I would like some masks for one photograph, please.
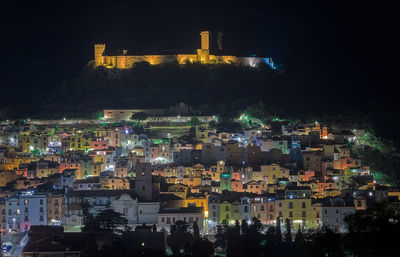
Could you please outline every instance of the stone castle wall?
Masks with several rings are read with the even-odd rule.
[[[225,56],[210,55],[209,50],[209,31],[204,31],[200,33],[201,37],[201,49],[197,49],[197,54],[188,54],[166,55],[149,55],[131,56],[127,55],[109,56],[105,55],[105,44],[95,44],[95,66],[103,66],[107,68],[124,69],[128,69],[133,67],[135,63],[146,62],[152,65],[174,62],[176,61],[180,64],[199,62],[206,64],[238,64],[253,67],[262,62],[265,62],[273,68],[272,58],[247,57]]]

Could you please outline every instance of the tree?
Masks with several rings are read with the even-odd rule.
[[[240,235],[241,228],[240,224],[238,220],[235,221],[235,226],[234,227],[235,233],[239,234]]]
[[[136,120],[139,124],[141,120],[142,121],[143,121],[147,119],[148,118],[148,114],[144,112],[139,112],[132,114],[131,119],[132,120]]]
[[[263,250],[265,256],[279,256],[279,251],[280,243],[277,239],[277,234],[276,236],[277,230],[276,232],[276,227],[269,227],[264,237],[265,243]]]
[[[193,235],[195,240],[201,239],[200,238],[199,228],[198,225],[196,221],[194,221],[193,226]]]
[[[89,214],[85,216],[83,231],[97,231],[101,230],[99,224],[98,224],[93,216],[94,215]]]
[[[200,120],[196,117],[192,117],[189,121],[190,122],[188,122],[191,127],[195,127],[200,125],[201,124]]]
[[[282,240],[281,230],[280,221],[280,217],[277,217],[276,220],[276,236],[278,241],[281,242]]]
[[[291,220],[287,219],[285,221],[286,232],[286,236],[285,239],[287,243],[291,243],[292,241],[291,226],[290,221]]]
[[[261,251],[261,246],[260,246],[262,238],[262,236],[261,232],[263,228],[262,224],[261,224],[260,220],[253,216],[251,225],[249,227],[246,232],[243,236],[243,241],[244,255],[247,256],[254,256],[258,255]]]
[[[246,220],[242,220],[241,227],[241,233],[243,234],[247,233],[248,228],[248,224]]]
[[[194,242],[191,247],[192,255],[196,257],[207,257],[212,256],[214,252],[214,248],[213,245],[208,239],[204,238],[199,238],[198,240],[194,241]]]
[[[240,227],[238,221],[236,225],[235,223],[235,226],[227,226],[229,225],[224,226],[224,238],[226,241],[226,256],[229,257],[237,257],[241,256],[242,248],[241,250],[241,246]]]
[[[127,219],[120,214],[121,213],[116,212],[111,209],[106,209],[98,214],[97,216],[93,218],[93,216],[89,214],[86,218],[86,221],[84,229],[86,231],[101,231],[120,232],[123,230],[122,228],[126,229],[127,223]]]
[[[217,126],[216,121],[214,120],[210,121],[208,124],[210,129],[215,129]]]
[[[263,230],[263,226],[261,222],[258,218],[254,217],[252,218],[252,222],[250,226],[248,227],[251,229],[255,231],[261,232]]]
[[[168,246],[170,247],[174,255],[177,255],[183,252],[187,254],[191,253],[190,252],[190,247],[192,243],[194,240],[193,236],[190,232],[189,229],[189,225],[188,223],[184,221],[178,220],[171,227],[170,234],[167,239]]]

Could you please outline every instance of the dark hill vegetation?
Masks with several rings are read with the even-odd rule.
[[[62,83],[51,90],[39,88],[30,98],[16,99],[14,105],[3,108],[0,112],[0,119],[39,118],[45,119],[66,117],[83,118],[94,117],[94,113],[105,108],[165,108],[180,102],[190,103],[194,108],[202,110],[203,114],[217,114],[228,118],[237,116],[238,112],[260,102],[264,105],[259,112],[267,114],[262,118],[274,116],[286,118],[306,120],[317,120],[334,123],[353,124],[357,127],[366,127],[374,130],[377,136],[397,140],[398,135],[392,132],[384,126],[390,123],[390,114],[374,92],[362,91],[356,82],[352,88],[343,78],[347,71],[338,72],[338,77],[326,78],[316,68],[314,77],[312,72],[305,73],[290,71],[278,72],[263,65],[256,68],[232,65],[170,64],[152,66],[146,63],[137,64],[134,69],[121,71],[94,68],[91,62],[84,69],[80,77]]]

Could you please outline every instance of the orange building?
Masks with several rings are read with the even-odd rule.
[[[233,179],[231,182],[231,190],[237,192],[243,192],[243,183],[242,181]]]

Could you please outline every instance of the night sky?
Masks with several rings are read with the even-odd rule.
[[[16,101],[20,102],[33,94],[41,93],[46,88],[57,87],[61,82],[79,76],[84,65],[93,58],[93,44],[99,42],[107,44],[107,50],[128,49],[137,54],[154,53],[167,50],[191,53],[200,46],[199,32],[203,30],[222,31],[224,52],[233,55],[273,57],[276,63],[282,64],[288,75],[299,76],[298,86],[326,94],[331,90],[343,90],[344,98],[357,104],[368,102],[373,105],[379,103],[389,104],[397,98],[391,89],[398,84],[396,56],[398,52],[398,22],[399,5],[394,1],[384,3],[376,1],[370,5],[365,1],[359,4],[337,1],[267,1],[142,1],[107,1],[10,1],[2,1],[1,30],[2,35],[0,53],[2,100],[0,106],[9,105]],[[359,94],[364,100],[356,99]]]

